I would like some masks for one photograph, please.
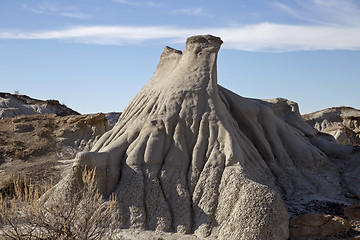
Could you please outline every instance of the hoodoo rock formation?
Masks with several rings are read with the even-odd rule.
[[[116,194],[119,205],[118,210],[122,217],[121,227],[197,234],[197,236],[224,239],[287,239],[289,220],[287,208],[292,215],[303,202],[319,198],[331,201],[345,201],[346,177],[340,174],[339,156],[351,156],[353,148],[349,146],[342,146],[323,138],[301,118],[296,104],[283,99],[268,101],[244,98],[218,85],[217,80],[217,54],[223,41],[217,37],[207,35],[188,38],[184,52],[167,47],[162,54],[154,76],[133,99],[121,115],[116,125],[99,139],[90,152],[83,152],[78,155],[72,172],[58,184],[57,188],[76,188],[79,174],[84,165],[96,167],[98,188],[105,197],[112,193]],[[357,181],[359,171],[354,169],[350,179]],[[351,192],[360,196],[360,191],[354,187]]]

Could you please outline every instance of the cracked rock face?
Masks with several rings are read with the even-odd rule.
[[[267,101],[243,98],[217,84],[217,54],[222,43],[220,38],[208,35],[187,38],[185,53],[166,47],[162,54],[156,71],[153,77],[134,98],[123,112],[114,128],[103,135],[90,151],[79,154],[72,173],[56,187],[75,187],[76,177],[84,165],[96,167],[98,187],[104,196],[115,193],[119,202],[119,210],[123,216],[122,227],[187,233],[194,233],[198,236],[225,239],[288,239],[288,214],[282,199],[299,199],[308,196],[321,196],[325,198],[336,198],[341,191],[339,175],[336,167],[321,149],[330,148],[325,140],[317,138],[316,131],[305,123],[298,112],[296,104],[285,100]],[[345,152],[349,150],[341,148]]]

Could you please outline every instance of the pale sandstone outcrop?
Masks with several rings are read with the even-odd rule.
[[[104,134],[90,151],[78,154],[72,172],[55,187],[60,188],[76,189],[81,170],[84,165],[96,167],[98,187],[103,196],[115,193],[119,203],[118,211],[122,214],[122,228],[129,228],[194,233],[199,237],[205,237],[223,239],[288,239],[288,214],[282,199],[286,200],[287,207],[291,207],[289,203],[319,198],[337,200],[343,200],[343,190],[338,166],[330,158],[337,158],[338,154],[351,155],[352,148],[338,145],[317,135],[317,131],[306,124],[300,115],[295,103],[281,99],[266,101],[244,98],[218,85],[216,63],[218,51],[222,42],[219,38],[207,35],[188,37],[184,53],[167,47],[162,54],[156,71],[153,77],[134,98],[123,112],[114,128]]]

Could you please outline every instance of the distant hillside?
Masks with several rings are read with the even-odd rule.
[[[64,105],[59,103],[59,101],[55,100],[39,100],[31,98],[25,95],[20,95],[0,92],[0,119],[9,118],[18,116],[22,115],[45,114],[56,114],[57,116],[78,115],[80,114]]]
[[[101,135],[113,127],[117,121],[121,113],[113,112],[106,114],[99,113],[95,114],[86,114],[82,115],[55,100],[46,100],[46,101],[34,99],[28,96],[5,93],[0,93],[0,195],[8,192],[12,185],[12,176],[18,176],[30,178],[34,183],[45,184],[56,183],[60,178],[61,173],[66,167],[71,166],[71,162],[61,161],[66,160],[73,159],[78,152],[90,150],[93,145]]]
[[[329,134],[333,136],[337,142],[347,145],[355,145],[360,146],[360,110],[350,107],[343,107],[335,107],[326,109],[312,113],[303,115],[303,117],[309,125],[321,132]]]
[[[6,193],[7,189],[11,188],[12,180],[12,176],[26,177],[34,182],[41,185],[45,184],[56,183],[60,178],[61,173],[69,164],[60,160],[66,160],[73,159],[78,152],[89,150],[101,135],[110,129],[108,122],[104,114],[100,114],[57,116],[54,114],[44,114],[24,115],[11,118],[0,119],[0,193]]]

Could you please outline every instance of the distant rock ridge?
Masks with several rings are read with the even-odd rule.
[[[55,114],[59,116],[76,115],[81,114],[77,112],[60,103],[56,100],[39,100],[31,98],[25,95],[12,94],[8,93],[0,92],[0,119],[9,118],[18,116],[22,115],[43,114]]]
[[[307,202],[314,200],[348,203],[355,200],[346,198],[347,192],[359,197],[360,169],[358,165],[360,155],[352,151],[352,147],[340,145],[324,137],[302,119],[296,103],[281,98],[267,101],[242,97],[217,84],[217,55],[223,40],[215,36],[206,35],[187,38],[184,52],[165,47],[154,75],[132,100],[121,115],[115,126],[98,140],[90,151],[78,153],[72,171],[54,189],[73,191],[79,187],[81,173],[84,166],[96,167],[96,179],[99,190],[105,197],[115,193],[118,204],[117,210],[123,218],[119,222],[122,228],[175,232],[183,234],[194,234],[200,238],[221,239],[289,239],[289,214],[295,216]],[[344,174],[346,168],[352,169]]]
[[[320,132],[328,134],[334,137],[337,142],[345,145],[349,145],[360,146],[360,110],[350,107],[341,106],[343,107],[334,107],[326,109],[303,115],[303,117],[309,125],[313,127]]]

